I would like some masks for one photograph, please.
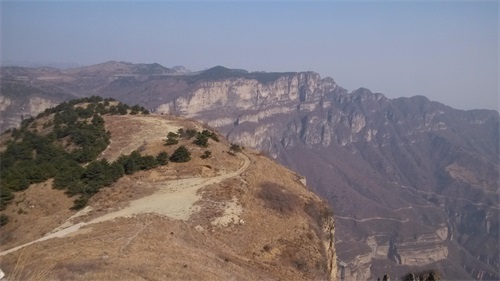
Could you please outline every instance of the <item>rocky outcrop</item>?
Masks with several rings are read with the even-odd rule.
[[[46,109],[54,106],[59,103],[57,100],[44,98],[36,96],[32,96],[22,100],[13,99],[4,96],[0,96],[0,116],[3,116],[0,120],[0,128],[4,130],[15,127],[24,119],[35,116],[42,112]]]
[[[375,260],[383,260],[388,258],[401,267],[409,266],[413,267],[417,266],[424,267],[440,261],[446,260],[448,256],[448,247],[442,243],[446,240],[446,236],[442,239],[442,231],[440,234],[434,233],[429,233],[420,235],[415,239],[411,238],[406,241],[391,241],[389,237],[385,237],[381,235],[367,237],[364,242],[368,247],[365,251],[352,255],[352,259],[348,260],[344,260],[347,264],[347,276],[349,276],[354,280],[369,280],[371,276],[379,274],[380,271],[372,272],[372,262]],[[343,247],[340,247],[339,251],[343,251]]]
[[[329,274],[329,280],[334,281],[338,280],[337,275],[338,275],[337,258],[335,247],[335,230],[334,221],[333,217],[329,217],[324,223],[323,228],[323,246],[326,252],[327,262],[327,270]]]
[[[339,88],[332,79],[321,79],[319,74],[311,72],[282,75],[269,83],[262,83],[255,79],[239,78],[231,78],[220,80],[199,82],[191,92],[166,103],[158,105],[156,111],[160,113],[181,115],[191,117],[197,117],[217,109],[219,117],[208,120],[203,121],[219,123],[220,115],[231,116],[233,123],[240,124],[247,122],[255,123],[264,118],[278,114],[285,114],[295,110],[304,111],[314,110],[317,104],[326,93],[334,91]],[[241,113],[234,119],[234,111]]]
[[[101,71],[91,83],[72,75],[75,83],[50,81],[60,89],[64,89],[76,95],[98,94],[131,103],[138,103],[156,111],[198,119],[222,132],[233,142],[258,149],[305,176],[311,188],[330,202],[336,212],[337,254],[346,264],[352,278],[361,280],[386,274],[376,270],[387,266],[400,268],[403,275],[412,264],[432,264],[441,267],[445,278],[450,279],[479,276],[498,279],[499,211],[498,189],[499,153],[498,147],[500,122],[498,112],[489,110],[457,110],[420,96],[410,98],[388,99],[384,95],[361,88],[350,93],[340,87],[330,78],[322,78],[314,72],[290,73],[253,73],[216,67],[203,72],[180,75],[157,74],[148,76],[129,70],[121,70],[119,79],[111,72]],[[17,82],[34,79],[37,74],[18,68],[9,72],[19,78]],[[86,69],[85,77],[92,77],[88,74],[96,69]],[[64,71],[57,75],[69,75]]]
[[[339,250],[339,257],[348,263],[348,271],[355,280],[362,280],[381,274],[370,270],[374,260],[389,260],[403,268],[428,265],[449,260],[449,242],[465,245],[462,241],[452,240],[453,235],[462,236],[465,224],[463,219],[450,217],[447,210],[449,206],[482,209],[479,205],[466,207],[467,193],[495,187],[494,182],[485,183],[499,175],[492,170],[488,175],[481,173],[482,186],[469,169],[458,165],[456,147],[465,147],[464,139],[476,139],[477,135],[452,133],[465,128],[486,132],[498,124],[498,112],[482,111],[473,118],[467,117],[468,113],[458,111],[420,97],[392,100],[363,88],[349,94],[330,79],[322,79],[315,73],[303,73],[286,75],[266,84],[251,79],[231,78],[198,84],[196,90],[163,105],[158,109],[202,120],[226,133],[230,141],[265,151],[271,156],[305,174],[319,193],[329,199],[339,214],[359,214],[359,227],[340,219],[339,226],[342,232],[356,233],[361,226],[368,236],[380,232],[379,227],[368,223],[373,214],[387,214],[380,216],[384,226],[399,234],[396,238],[386,235],[372,241],[360,235],[348,242],[369,247],[362,253],[352,256],[350,250]],[[498,167],[498,159],[486,155],[499,154],[491,139],[466,149],[485,155],[485,166]],[[497,206],[499,202],[489,200],[484,192],[481,197],[487,211],[495,214],[481,218],[483,233],[487,234],[499,212],[486,206]],[[348,187],[355,191],[350,198],[359,197],[365,206],[356,208],[339,201]],[[463,197],[453,198],[453,186],[462,186],[456,180],[477,186],[464,187]],[[435,170],[452,175],[450,180],[437,176]],[[460,225],[449,232],[450,223],[458,220]],[[340,185],[329,186],[325,178]],[[403,210],[391,214],[387,201],[393,210]],[[366,204],[370,205],[371,212],[365,212]],[[449,263],[461,263],[453,257]],[[362,174],[351,169],[368,171]],[[447,186],[446,191],[437,188]],[[471,125],[482,126],[472,129]],[[327,174],[337,174],[330,178]]]

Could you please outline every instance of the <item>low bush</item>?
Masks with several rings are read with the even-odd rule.
[[[208,137],[205,135],[201,133],[197,133],[196,135],[196,139],[192,142],[198,146],[203,147],[208,147]]]
[[[165,140],[165,145],[168,146],[178,144],[178,140],[176,139],[167,138],[166,142]]]
[[[7,215],[3,214],[1,214],[0,217],[0,227],[1,227],[7,224],[9,220],[9,217]]]
[[[209,150],[205,151],[203,155],[201,157],[202,159],[206,159],[210,158],[212,154],[211,151],[207,151]]]
[[[159,165],[167,165],[168,163],[168,154],[165,152],[161,152],[157,155],[156,160]]]
[[[242,151],[242,147],[239,145],[235,144],[231,144],[230,148],[230,152],[231,151],[235,153],[240,152]]]
[[[188,140],[195,136],[197,133],[197,131],[193,129],[188,129],[184,131],[184,129],[180,128],[177,133],[180,138],[188,139]]]
[[[178,142],[179,134],[173,133],[174,132],[169,132],[167,135],[167,141],[166,139],[165,144],[166,146],[178,144]]]
[[[74,200],[74,203],[73,207],[70,208],[73,210],[79,210],[83,208],[87,205],[88,201],[88,197],[86,196],[80,196],[80,197]]]

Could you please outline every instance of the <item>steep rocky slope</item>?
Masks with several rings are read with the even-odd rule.
[[[99,80],[90,83],[80,78],[82,69],[64,72],[50,81],[28,69],[31,86],[41,88],[56,88],[68,95],[81,96],[94,93],[132,103],[139,103],[160,113],[179,115],[198,119],[221,131],[232,141],[264,151],[282,163],[306,176],[308,184],[334,206],[337,219],[337,246],[339,258],[347,264],[347,274],[361,281],[376,276],[383,276],[389,270],[397,275],[402,275],[415,266],[440,269],[446,279],[499,279],[499,254],[499,119],[498,112],[489,110],[457,110],[419,96],[411,98],[389,99],[382,95],[362,88],[350,93],[336,84],[332,78],[322,78],[315,72],[291,73],[249,73],[245,71],[216,67],[200,73],[145,75],[132,71],[129,65],[128,75],[118,75],[112,71],[99,71]],[[24,84],[21,74],[8,78],[17,83]],[[69,79],[79,80],[79,84],[64,82]],[[109,62],[104,65],[115,65],[121,63]]]
[[[312,186],[335,206],[339,228],[338,250],[340,258],[348,263],[348,273],[360,280],[383,275],[382,268],[391,265],[393,271],[401,274],[412,266],[436,267],[445,272],[445,278],[458,278],[497,279],[499,263],[499,185],[498,112],[485,110],[465,111],[456,110],[422,97],[404,98],[392,100],[363,88],[349,94],[330,79],[321,79],[317,73],[283,74],[272,83],[260,83],[256,80],[237,77],[206,82],[191,92],[169,103],[158,106],[158,110],[188,116],[202,120],[226,133],[230,140],[267,151],[281,162],[305,175]]]
[[[202,125],[193,121],[161,115],[124,115],[104,115],[105,127],[111,134],[110,145],[98,156],[111,162],[137,149],[144,155],[156,155],[163,150],[172,156],[176,147],[184,144],[191,153],[191,161],[184,163],[174,163],[124,176],[109,187],[105,187],[90,199],[87,207],[77,212],[69,210],[74,199],[52,188],[52,179],[32,185],[26,190],[15,193],[15,197],[2,213],[9,215],[10,221],[1,228],[0,267],[7,275],[8,280],[184,280],[192,279],[215,280],[239,279],[244,280],[313,280],[336,280],[336,253],[334,247],[334,223],[328,205],[307,189],[298,175],[251,149],[246,149],[241,152],[230,152],[230,145],[224,138],[217,142],[210,139],[206,148],[193,144],[193,139],[180,139],[178,145],[164,146],[168,132],[177,132],[179,128],[198,130],[204,129]],[[46,116],[31,123],[29,130],[45,134],[51,127],[51,117]],[[7,144],[10,133],[6,133],[0,140],[3,145]],[[201,158],[205,150],[211,151],[211,158]]]

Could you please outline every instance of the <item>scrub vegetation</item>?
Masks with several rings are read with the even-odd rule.
[[[137,150],[128,155],[123,155],[112,163],[98,157],[110,143],[110,133],[105,129],[103,115],[150,114],[147,110],[137,105],[131,107],[115,100],[94,96],[65,102],[53,108],[49,108],[35,118],[30,118],[22,121],[20,128],[10,130],[4,133],[10,136],[5,149],[0,155],[0,210],[4,210],[7,204],[12,201],[15,192],[25,190],[32,184],[43,182],[53,177],[53,188],[65,190],[69,196],[78,196],[74,203],[73,209],[79,209],[85,206],[89,198],[98,192],[100,188],[110,185],[126,174],[131,174],[140,170],[147,170],[158,166],[167,164],[169,158],[166,152],[160,152],[156,157],[149,155],[143,156]],[[8,219],[3,213],[0,218],[0,226],[8,223]]]

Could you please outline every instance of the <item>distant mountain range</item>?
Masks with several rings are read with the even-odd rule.
[[[347,275],[354,279],[364,280],[385,274],[389,268],[398,275],[417,268],[435,268],[441,271],[446,279],[470,279],[495,280],[499,278],[499,167],[499,113],[493,110],[458,110],[421,96],[392,99],[363,88],[350,93],[330,79],[313,72],[269,73],[230,69],[220,66],[199,72],[176,71],[157,64],[134,64],[119,62],[108,62],[92,66],[69,69],[5,67],[1,69],[1,87],[0,106],[2,130],[17,125],[20,121],[64,100],[93,95],[112,97],[130,104],[140,104],[155,112],[172,114],[197,119],[217,129],[234,142],[258,149],[305,176],[308,184],[331,203],[336,217],[336,246],[339,259],[347,264]]]

